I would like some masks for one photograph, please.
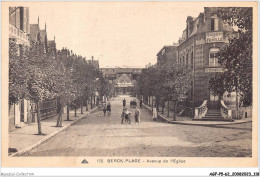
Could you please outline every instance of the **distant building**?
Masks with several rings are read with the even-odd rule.
[[[44,53],[48,53],[48,46],[49,42],[48,44],[47,31],[47,26],[45,22],[45,26],[44,30],[41,30],[39,24],[39,16],[38,18],[38,23],[36,24],[30,24],[30,42],[37,43],[39,43],[43,45],[43,51]],[[56,43],[55,46],[56,48]]]
[[[17,50],[17,55],[19,56],[23,56],[24,52],[29,49],[30,44],[29,41],[29,35],[30,31],[29,24],[29,8],[27,7],[9,7],[9,40],[13,40],[16,42]],[[23,123],[29,121],[30,117],[30,101],[28,100],[21,100],[21,101],[14,105],[10,105],[9,110],[9,131],[13,129],[17,126],[22,126]]]
[[[98,69],[99,67],[99,60],[94,60],[94,58],[92,55],[91,60],[87,60],[88,63],[92,65],[96,68]]]
[[[106,79],[115,86],[115,94],[133,94],[133,88],[136,82],[136,80],[138,76],[142,71],[143,68],[133,67],[134,68],[120,67],[114,67],[112,68],[100,68],[101,72],[102,70],[103,75],[105,78]]]
[[[157,54],[157,64],[158,66],[165,65],[174,65],[172,64],[176,63],[177,53],[177,45],[173,45],[171,46],[164,46]]]

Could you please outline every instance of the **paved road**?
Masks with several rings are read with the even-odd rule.
[[[122,109],[123,96],[111,99],[112,113],[110,117],[99,117],[97,112],[78,121],[74,125],[63,131],[38,147],[25,154],[25,156],[145,156],[194,157],[235,156],[252,156],[252,129],[251,123],[236,125],[233,127],[222,127],[218,128],[186,125],[168,124],[160,122],[154,122],[147,110],[141,108],[141,125],[135,124],[133,120],[131,124],[121,124],[120,116]],[[125,96],[127,103],[129,108],[129,101],[133,98]]]

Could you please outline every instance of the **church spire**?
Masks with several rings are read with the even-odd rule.
[[[46,30],[46,26],[47,26],[45,21],[45,32]]]
[[[38,27],[39,25],[39,15],[38,17]]]

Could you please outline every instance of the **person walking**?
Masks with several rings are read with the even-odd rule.
[[[135,108],[135,123],[141,124],[140,123],[140,111],[136,106]]]
[[[127,109],[123,109],[121,116],[121,120],[122,118],[121,123],[122,124],[123,124],[125,120],[125,116],[126,112],[125,114],[126,110]]]
[[[126,101],[124,97],[123,103],[123,107],[127,106],[126,105]]]
[[[111,113],[111,105],[109,101],[107,105],[107,111],[109,117]]]
[[[131,123],[131,112],[126,109],[125,116],[125,121],[127,121],[130,125]]]
[[[157,119],[157,111],[155,105],[152,110],[153,114],[153,115],[152,117],[155,122]]]

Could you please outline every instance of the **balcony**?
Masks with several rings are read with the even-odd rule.
[[[9,25],[9,38],[13,38],[17,39],[17,43],[20,44],[27,45],[28,47],[30,43],[29,42],[29,38],[28,34],[16,27],[10,24]]]

